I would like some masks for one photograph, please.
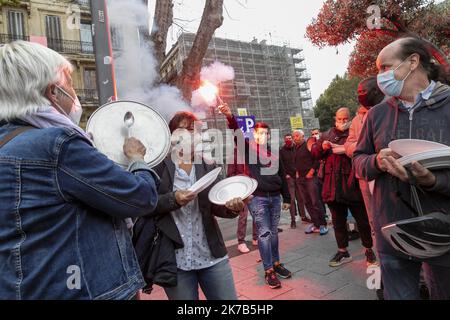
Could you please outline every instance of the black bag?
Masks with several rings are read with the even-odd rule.
[[[175,253],[175,249],[172,240],[167,237],[156,225],[154,219],[150,218],[139,218],[134,226],[133,244],[135,248],[138,260],[146,285],[143,289],[143,293],[151,294],[153,283],[163,287],[173,287],[177,285],[177,269]]]

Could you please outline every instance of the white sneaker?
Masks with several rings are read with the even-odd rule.
[[[246,253],[250,252],[250,251],[245,243],[242,243],[238,245],[238,250],[242,253]]]

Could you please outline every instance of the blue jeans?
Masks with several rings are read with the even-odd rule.
[[[424,274],[424,278],[430,293],[430,299],[435,299],[450,300],[450,267],[437,266],[401,258],[390,255],[379,253],[384,289],[384,295],[387,300],[420,300],[419,290],[420,274],[422,267]]]
[[[211,267],[198,270],[185,271],[180,269],[177,272],[177,287],[164,288],[165,292],[170,300],[199,300],[198,286],[200,286],[203,292],[208,300],[237,300],[237,296],[233,278],[232,270],[228,258]]]
[[[279,256],[278,239],[278,227],[281,211],[281,196],[271,196],[267,197],[255,196],[248,205],[250,211],[256,224],[258,237],[258,245],[263,264],[265,270],[272,268],[275,262],[279,262],[280,258]]]

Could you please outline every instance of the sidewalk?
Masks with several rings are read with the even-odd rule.
[[[322,236],[316,234],[308,235],[304,233],[305,224],[297,223],[297,229],[290,229],[290,222],[284,214],[279,226],[284,230],[279,235],[281,260],[293,274],[291,279],[282,279],[282,289],[271,289],[265,284],[262,263],[257,261],[259,257],[259,251],[248,242],[251,252],[241,255],[237,250],[237,240],[231,240],[226,242],[233,271],[235,284],[239,300],[376,300],[375,290],[369,290],[366,286],[366,282],[370,274],[366,274],[366,264],[364,252],[359,239],[350,242],[349,250],[353,258],[352,262],[336,268],[332,268],[328,266],[329,259],[334,255],[337,249],[333,231],[331,226],[328,235]],[[142,295],[142,299],[149,300],[156,300],[167,299],[163,289],[156,286],[151,295]],[[200,299],[204,299],[203,293]]]

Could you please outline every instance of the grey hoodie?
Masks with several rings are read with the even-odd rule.
[[[402,198],[417,210],[414,198],[417,195],[424,213],[430,213],[431,211],[442,210],[450,214],[450,169],[439,170],[433,171],[437,180],[436,184],[431,188],[426,189],[422,192],[387,173],[380,171],[376,165],[376,154],[382,149],[387,148],[390,141],[397,139],[422,139],[442,143],[450,146],[450,87],[438,82],[428,100],[424,100],[415,108],[409,112],[403,109],[397,99],[392,98],[372,108],[367,115],[353,158],[353,164],[357,176],[368,181],[375,180],[375,185],[373,197],[373,219],[378,251],[389,254],[414,260],[418,260],[404,255],[391,247],[381,233],[381,227],[392,222],[417,216],[401,199]],[[432,264],[450,267],[450,252],[443,256],[425,260],[423,260]]]

